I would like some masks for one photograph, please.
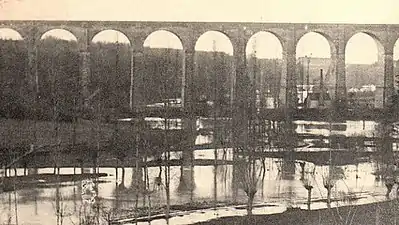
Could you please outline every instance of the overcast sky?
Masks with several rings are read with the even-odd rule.
[[[0,20],[121,20],[164,21],[198,21],[277,22],[301,22],[306,23],[310,22],[359,23],[399,23],[399,1],[394,0],[289,0],[189,0],[56,0],[7,0],[0,8]],[[347,50],[346,60],[351,63],[371,63],[377,59],[376,46],[372,39],[366,35],[358,35],[350,41]],[[315,35],[308,35],[308,38],[302,40],[297,50],[297,56],[312,55],[318,57],[329,57],[329,49],[327,41]],[[276,39],[269,34],[263,34],[256,38],[258,56],[269,58],[281,57],[281,47]],[[227,38],[220,34],[203,36],[196,46],[198,50],[212,50],[212,43],[215,38],[217,50],[231,52],[232,48]],[[177,39],[173,42],[173,37],[165,42],[165,35],[161,33],[153,36],[147,41],[153,46],[162,44],[178,48],[180,44]],[[111,33],[111,35],[105,33],[102,38],[96,36],[97,40],[108,39],[115,39],[116,35]],[[252,52],[252,43],[249,43],[247,49]],[[123,41],[123,37],[119,35],[118,40]],[[398,58],[398,53],[394,58]]]

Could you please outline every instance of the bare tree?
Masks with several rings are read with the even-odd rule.
[[[349,205],[347,209],[347,212],[345,213],[346,210],[341,210],[339,207],[339,206],[337,201],[336,213],[334,217],[336,221],[335,220],[336,224],[345,225],[351,225],[353,222],[354,218],[356,214],[357,208],[353,201],[354,201],[354,193],[350,192],[346,193],[347,192],[340,191],[339,193],[342,198],[342,201]]]
[[[238,162],[239,170],[238,176],[241,189],[246,193],[248,199],[247,200],[247,210],[248,216],[251,216],[252,214],[253,205],[254,199],[258,189],[258,183],[262,176],[262,171],[260,165],[257,165],[256,160],[252,157],[250,156],[242,159]]]
[[[310,210],[311,202],[312,195],[311,195],[313,187],[313,185],[310,177],[306,178],[305,177],[302,181],[304,187],[307,191],[308,193],[307,204],[308,210]]]
[[[326,175],[322,175],[323,179],[323,184],[327,191],[327,204],[328,208],[331,208],[331,197],[332,189],[338,180],[345,178],[345,174],[343,169],[339,167],[335,167],[331,165],[330,164],[328,173]]]
[[[53,206],[55,209],[55,214],[57,218],[57,225],[62,225],[65,219],[66,218],[72,216],[73,214],[72,212],[68,212],[68,208],[64,201],[63,202],[64,198],[62,194],[59,190],[59,186],[58,185],[56,189],[55,204],[53,204]]]
[[[101,211],[101,216],[103,220],[104,222],[105,220],[106,225],[111,225],[115,218],[116,218],[117,214],[117,210],[114,208],[110,208],[103,206],[99,206]]]

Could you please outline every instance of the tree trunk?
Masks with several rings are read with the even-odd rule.
[[[27,174],[27,165],[28,164],[24,163],[24,176],[28,175]]]
[[[247,213],[248,217],[251,217],[252,215],[253,203],[255,194],[254,196],[254,194],[250,194],[248,197],[247,209]]]
[[[307,199],[308,210],[310,210],[311,202],[311,195],[312,189],[310,189],[312,188],[308,189],[308,201]]]
[[[305,172],[305,163],[304,162],[300,162],[301,172],[301,180],[304,180]]]
[[[331,189],[329,186],[327,189],[327,206],[330,210],[331,206]]]
[[[122,183],[124,186],[125,176],[125,168],[123,165],[122,170]]]
[[[376,212],[375,216],[376,214],[375,224],[378,225],[380,224],[380,219],[378,206],[376,206]]]
[[[80,165],[81,169],[81,174],[84,174],[84,170],[83,159],[81,162],[81,167]]]
[[[385,184],[387,188],[386,197],[389,198],[389,195],[392,190],[393,186],[393,184],[389,183],[387,183]]]

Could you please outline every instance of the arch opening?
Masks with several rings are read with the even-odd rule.
[[[299,40],[296,47],[296,55],[297,61],[296,76],[298,106],[302,108],[326,108],[331,107],[335,96],[336,75],[335,68],[335,63],[332,57],[332,53],[335,52],[334,46],[330,42],[324,35],[316,32],[309,32],[302,36]]]
[[[246,48],[247,66],[249,79],[254,83],[254,95],[256,107],[259,109],[264,108],[277,108],[280,104],[281,106],[280,99],[285,97],[279,94],[286,91],[281,89],[281,84],[283,72],[283,51],[281,42],[275,35],[269,32],[262,31],[254,34],[248,41]]]
[[[119,31],[115,30],[102,30],[93,36],[92,41],[92,43],[107,43],[105,44],[112,43],[126,44],[130,45],[131,44],[129,38],[123,33]]]
[[[143,46],[149,48],[162,48],[179,49],[183,49],[183,46],[181,41],[179,37],[175,34],[169,31],[163,30],[159,30],[151,33],[145,40]]]
[[[0,28],[0,39],[5,40],[23,40],[23,39],[20,33],[17,31],[13,29],[9,28]]]
[[[26,44],[22,41],[23,39],[21,35],[15,30],[8,28],[0,28],[0,90],[1,88],[0,97],[0,103],[2,106],[0,112],[2,116],[7,118],[30,119],[28,115],[32,115],[29,110],[32,105],[30,89],[30,81],[26,79],[26,75],[28,72],[28,53]]]
[[[226,114],[230,108],[230,104],[232,100],[234,72],[233,69],[233,46],[229,38],[223,33],[216,31],[207,31],[198,38],[195,45],[195,74],[193,78],[193,89],[192,91],[194,100],[200,110],[210,113],[212,112],[218,116],[222,116]]]
[[[140,105],[145,105],[148,107],[161,107],[166,106],[177,107],[181,107],[182,99],[182,95],[183,79],[182,75],[183,47],[182,43],[179,37],[169,31],[163,30],[158,30],[149,35],[144,42],[144,55],[142,59],[140,67],[144,69],[142,71],[139,75],[138,86],[138,91],[137,93]]]
[[[77,104],[80,99],[80,86],[79,88],[80,76],[79,68],[80,66],[80,57],[78,51],[77,38],[69,31],[61,29],[53,29],[43,34],[38,45],[37,55],[38,85],[39,94],[38,109],[41,115],[45,120],[67,121],[71,122],[77,114]]]
[[[96,102],[101,103],[103,115],[107,117],[112,114],[118,114],[126,112],[130,109],[131,76],[131,59],[130,42],[127,36],[120,31],[112,30],[103,30],[94,36],[90,45],[91,75],[89,89],[91,94],[97,93],[97,97],[93,99],[92,104],[96,106]]]
[[[42,40],[45,39],[57,39],[67,41],[77,42],[77,40],[76,36],[69,31],[68,31],[64,29],[53,29],[46,32],[42,35],[40,39]]]
[[[382,108],[384,103],[383,95],[384,91],[384,48],[377,38],[370,34],[363,32],[359,32],[351,37],[347,43],[345,51],[346,77],[346,84],[348,95],[348,106],[355,109],[364,110],[375,108]]]

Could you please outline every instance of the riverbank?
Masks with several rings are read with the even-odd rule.
[[[108,173],[101,173],[93,174],[89,173],[81,174],[50,174],[47,173],[43,174],[37,174],[22,176],[3,177],[0,184],[0,190],[5,192],[10,191],[29,188],[39,188],[43,185],[45,187],[50,184],[54,184],[60,182],[70,182],[79,181],[87,179],[94,179],[108,176]]]
[[[293,224],[300,225],[312,225],[347,224],[353,225],[376,224],[383,224],[385,225],[396,224],[399,219],[399,202],[396,198],[395,200],[361,205],[345,206],[336,208],[315,210],[307,211],[309,210],[289,210],[282,213],[267,215],[253,215],[252,217],[244,216],[240,216],[224,217],[204,222],[194,223],[197,225],[214,225],[231,224],[229,225],[238,224],[262,224],[285,225]]]
[[[121,224],[137,222],[145,222],[157,220],[162,219],[166,219],[165,210],[166,206],[161,206],[163,207],[152,208],[150,218],[148,212],[149,208],[147,207],[135,209],[122,210],[116,213],[115,218],[118,218],[113,220],[112,224]],[[230,207],[241,210],[246,208],[245,202],[219,201],[216,203],[212,201],[202,201],[200,202],[192,202],[184,204],[170,206],[170,218],[182,216],[187,215],[190,211],[207,210],[214,208]],[[254,208],[265,207],[272,207],[277,205],[269,204],[262,204],[260,205],[254,205]]]

